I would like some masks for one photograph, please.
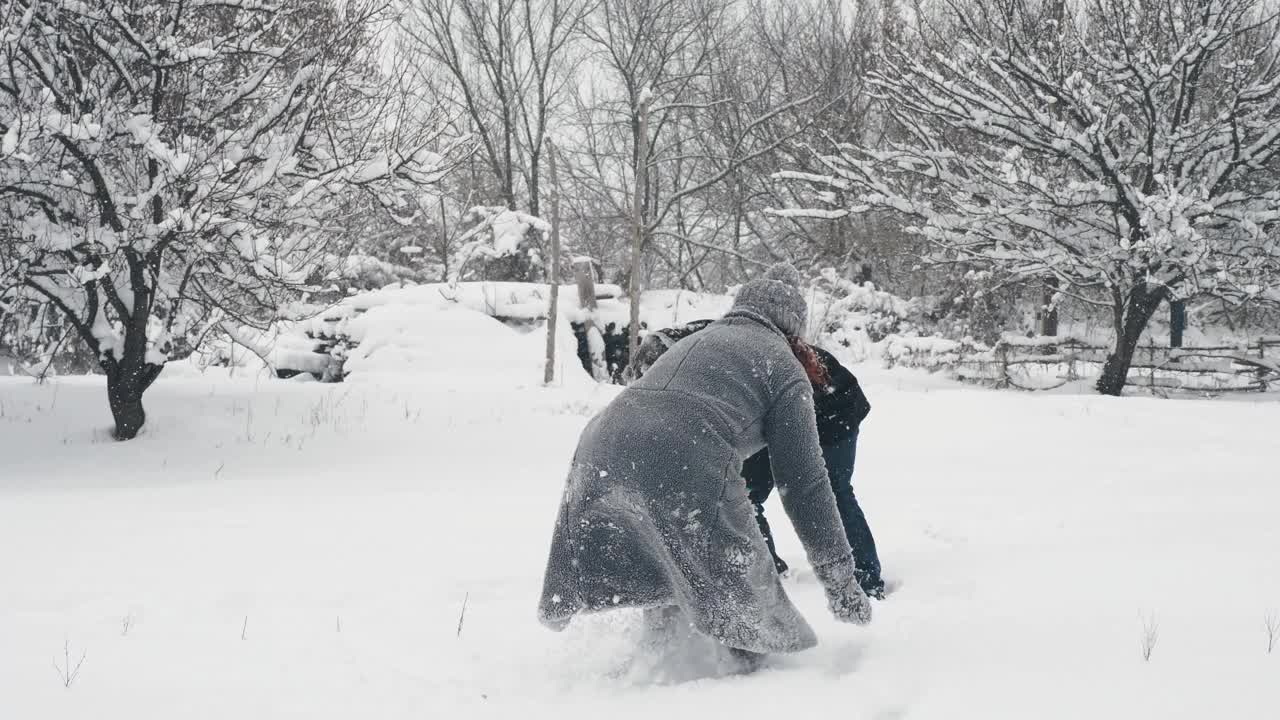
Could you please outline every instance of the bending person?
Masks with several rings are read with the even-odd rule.
[[[852,550],[859,584],[867,595],[880,599],[884,597],[885,588],[875,541],[852,487],[852,480],[860,425],[870,412],[870,405],[856,377],[830,353],[815,346],[808,346],[815,359],[809,363],[819,367],[811,376],[815,402],[815,415],[822,455],[845,533]],[[763,505],[775,486],[767,447],[746,460],[742,472],[760,529],[780,574],[788,572],[787,563],[779,557]],[[648,335],[637,352],[636,361],[626,368],[627,378],[641,378],[651,365],[675,343],[706,328],[710,321],[698,320],[681,326],[659,330]]]
[[[645,609],[662,623],[678,618],[751,660],[759,653],[798,651],[816,645],[816,635],[784,592],[740,476],[742,461],[767,445],[775,449],[770,459],[773,478],[836,618],[861,624],[870,621],[870,604],[854,576],[854,564],[823,463],[814,413],[811,378],[795,352],[807,313],[796,270],[781,264],[744,286],[727,316],[671,348],[588,423],[580,439],[568,477],[553,536],[539,609],[540,621],[554,629],[563,629],[575,615],[627,607]]]

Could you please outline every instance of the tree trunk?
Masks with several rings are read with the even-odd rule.
[[[646,233],[644,211],[644,205],[647,183],[648,149],[647,145],[648,111],[648,89],[642,91],[636,105],[638,128],[635,138],[636,152],[635,180],[633,190],[633,213],[634,233],[632,253],[632,264],[630,280],[630,319],[628,331],[628,359],[634,357],[639,346],[640,286],[640,277],[642,270],[642,254],[644,238]]]
[[[1134,288],[1123,302],[1123,308],[1116,308],[1116,338],[1114,350],[1108,357],[1096,386],[1098,392],[1105,395],[1119,396],[1127,382],[1127,377],[1137,345],[1151,318],[1167,295],[1167,288],[1160,286],[1152,288],[1144,283]]]
[[[528,181],[529,185],[529,213],[536,217],[542,217],[540,199],[540,165],[542,152],[535,149],[530,156],[530,168]],[[548,139],[548,155],[550,152],[551,139]],[[555,162],[548,159],[549,163]]]
[[[144,362],[136,363],[117,362],[113,360],[103,365],[107,375],[108,398],[115,425],[114,438],[121,441],[134,439],[144,425],[146,417],[142,401],[143,394],[159,375],[164,365],[156,365]]]
[[[160,374],[164,365],[149,362],[147,330],[156,289],[149,284],[146,259],[126,248],[124,254],[128,264],[130,289],[132,293],[132,306],[126,322],[122,346],[103,355],[100,364],[107,374],[109,403],[115,422],[115,439],[124,441],[135,438],[145,423],[145,413],[142,403],[142,396]],[[158,264],[150,270],[158,274]],[[164,347],[166,354],[170,348]]]

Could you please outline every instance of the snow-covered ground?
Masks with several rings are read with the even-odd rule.
[[[536,624],[534,611],[563,475],[580,427],[617,390],[574,381],[552,389],[536,387],[536,362],[522,362],[517,373],[485,369],[491,381],[453,382],[446,373],[330,385],[173,374],[149,392],[146,433],[128,444],[110,442],[104,388],[97,378],[65,379],[41,386],[0,377],[0,718],[132,720],[302,718],[681,718],[794,716],[860,718],[1275,718],[1280,711],[1280,628],[1269,655],[1265,617],[1280,618],[1280,403],[1123,398],[985,391],[906,371],[859,370],[875,408],[862,434],[855,485],[879,542],[888,577],[901,585],[864,629],[832,621],[813,577],[802,572],[787,585],[822,637],[818,649],[783,658],[752,676],[716,677],[695,669],[629,661],[634,615],[599,616],[557,635]],[[803,567],[802,553],[778,506],[772,509],[784,557]],[[1155,635],[1149,661],[1143,661],[1144,625]],[[67,658],[79,674],[64,687]]]

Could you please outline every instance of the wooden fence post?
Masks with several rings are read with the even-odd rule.
[[[1269,386],[1268,379],[1269,372],[1264,368],[1258,368],[1257,373],[1260,392],[1266,392]],[[1267,343],[1265,337],[1259,339],[1258,344],[1258,355],[1260,360],[1265,360],[1265,350]]]
[[[597,307],[593,265],[594,261],[588,257],[576,257],[573,262],[575,280],[578,289],[579,307],[593,314]]]
[[[605,341],[596,321],[597,304],[594,277],[594,261],[588,257],[576,257],[573,263],[579,298],[579,304],[583,311],[583,331],[586,336],[592,376],[598,381],[608,380],[607,364],[604,354]]]
[[[549,138],[547,141],[548,161],[551,185],[551,224],[551,243],[552,247],[549,277],[550,289],[550,299],[547,322],[546,353],[544,372],[544,383],[549,385],[554,381],[555,353],[556,345],[555,336],[558,319],[561,250],[559,209],[560,195],[556,163],[556,149],[554,144]]]
[[[1154,354],[1155,345],[1153,341],[1148,347],[1148,355],[1149,389],[1154,392],[1155,385],[1154,376],[1155,373]]]
[[[644,244],[647,233],[645,210],[649,158],[648,139],[648,117],[650,97],[650,90],[645,87],[635,99],[638,127],[635,137],[635,172],[632,202],[633,240],[630,285],[630,315],[628,333],[628,360],[635,355],[639,346],[639,335],[642,263]]]
[[[1008,346],[1002,342],[997,342],[995,350],[1000,369],[1000,378],[997,382],[997,387],[1002,389],[1008,387],[1010,383],[1008,368]]]
[[[1042,293],[1041,320],[1040,334],[1044,336],[1057,336],[1059,331],[1059,313],[1055,303],[1056,295],[1060,285],[1057,276],[1050,276],[1045,281]]]
[[[1186,324],[1186,307],[1185,300],[1178,299],[1176,300],[1170,300],[1170,348],[1181,348],[1183,345],[1183,336]]]

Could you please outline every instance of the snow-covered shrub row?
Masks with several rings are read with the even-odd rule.
[[[368,342],[369,325],[388,321],[402,333],[414,334],[413,317],[426,324],[432,316],[422,314],[421,308],[459,307],[497,320],[511,328],[527,333],[544,327],[551,289],[545,284],[513,282],[457,282],[403,286],[397,283],[377,291],[356,293],[306,321],[284,324],[272,335],[247,330],[234,340],[255,350],[249,354],[226,346],[205,354],[205,364],[232,364],[249,361],[257,354],[283,378],[304,372],[323,380],[336,381],[362,368],[360,345]],[[827,269],[811,287],[810,339],[823,345],[843,347],[849,360],[857,363],[875,354],[877,344],[896,333],[917,332],[918,302],[841,279]],[[626,364],[630,306],[617,284],[596,284],[597,306],[593,311],[580,306],[576,285],[563,285],[559,292],[559,317],[567,336],[575,342],[569,357],[577,356],[586,372],[602,381],[619,381]],[[675,289],[657,289],[644,292],[640,315],[642,336],[650,331],[723,315],[732,305],[735,287],[726,295]],[[530,360],[542,358],[542,351],[529,345]],[[420,308],[416,310],[393,310],[388,307]],[[465,338],[449,340],[466,345]]]
[[[546,284],[514,282],[460,282],[413,285],[392,284],[383,289],[353,294],[307,320],[280,324],[271,334],[246,329],[233,338],[234,344],[218,343],[203,352],[198,364],[267,366],[284,378],[304,372],[324,381],[340,381],[348,374],[366,370],[370,331],[381,337],[383,323],[403,337],[434,332],[436,342],[466,346],[467,337],[454,337],[437,315],[442,308],[460,308],[501,322],[491,325],[509,333],[530,333],[545,326],[550,290]],[[808,290],[811,309],[808,338],[833,349],[842,348],[844,357],[855,363],[877,355],[879,345],[886,349],[886,362],[935,369],[956,359],[929,356],[938,349],[959,344],[942,338],[908,338],[922,331],[919,302],[841,278],[827,268]],[[596,284],[596,309],[582,308],[575,285],[560,286],[558,316],[572,347],[565,357],[577,357],[585,372],[598,380],[619,382],[626,364],[630,306],[619,285]],[[731,307],[736,286],[723,295],[675,289],[655,289],[643,293],[640,333],[724,315]],[[421,366],[410,355],[400,355],[405,372]],[[542,348],[528,345],[529,361],[541,360]],[[391,351],[378,351],[391,358]]]

